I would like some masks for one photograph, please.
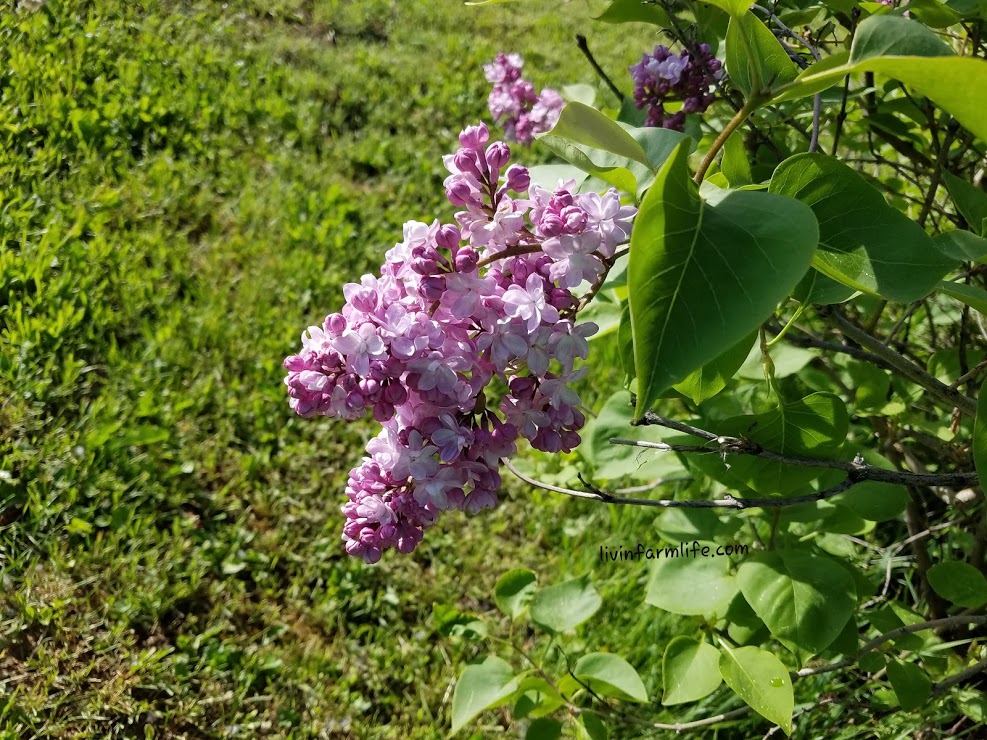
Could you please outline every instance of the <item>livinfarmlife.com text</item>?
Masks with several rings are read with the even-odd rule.
[[[721,545],[707,544],[694,540],[691,544],[684,542],[675,547],[650,547],[640,542],[634,547],[600,545],[599,558],[601,562],[652,560],[664,558],[686,558],[713,557],[737,555],[747,555],[749,551],[749,545],[743,544]]]

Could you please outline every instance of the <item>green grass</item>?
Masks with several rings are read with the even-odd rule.
[[[372,568],[345,555],[340,542],[342,487],[372,426],[297,419],[287,409],[280,360],[295,349],[300,331],[340,305],[342,284],[376,269],[407,219],[451,218],[441,194],[442,160],[462,126],[485,115],[486,84],[479,66],[501,49],[520,51],[536,84],[596,83],[571,38],[586,30],[603,65],[619,74],[654,38],[644,27],[630,43],[614,29],[589,23],[589,3],[532,2],[468,9],[456,0],[133,2],[51,0],[39,11],[0,12],[0,667],[0,738],[436,737],[447,730],[453,678],[483,646],[439,637],[430,616],[434,602],[484,614],[497,576],[511,566],[535,566],[544,582],[591,570],[602,534],[648,532],[648,516],[623,512],[619,521],[600,508],[510,486],[500,510],[477,517],[446,516],[412,557],[390,556]],[[598,576],[606,607],[573,647],[617,649],[640,667],[652,691],[657,687],[661,624],[636,614],[643,570],[623,567]],[[547,158],[536,149],[523,155],[531,163]]]

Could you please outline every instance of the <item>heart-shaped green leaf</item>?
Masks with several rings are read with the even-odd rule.
[[[515,618],[521,614],[526,607],[536,591],[536,574],[528,569],[514,569],[502,574],[496,585],[494,595],[495,602],[500,610],[508,616]]]
[[[613,0],[610,4],[595,20],[610,23],[617,23],[638,22],[649,23],[663,27],[669,27],[669,20],[666,12],[656,5],[644,3],[639,0]]]
[[[969,564],[961,561],[949,561],[935,564],[928,572],[929,585],[941,596],[957,606],[969,608],[975,608],[987,603],[987,580],[981,571]]]
[[[731,80],[747,97],[792,81],[798,76],[799,70],[777,38],[754,13],[744,13],[731,18],[726,39],[726,67]]]
[[[957,263],[935,248],[930,237],[913,221],[887,203],[882,194],[848,166],[831,157],[817,154],[801,154],[786,160],[775,170],[768,191],[792,197],[811,207],[819,223],[820,241],[813,263],[814,267],[834,280],[854,289],[881,295],[892,300],[907,302],[917,300],[937,286],[939,280]]]
[[[902,710],[911,711],[920,707],[928,700],[932,683],[926,673],[914,663],[901,663],[896,660],[892,659],[887,662],[887,671],[888,677]]]
[[[697,405],[713,397],[723,390],[744,363],[757,337],[756,331],[743,339],[711,362],[707,363],[673,386],[675,390],[690,398]]]
[[[456,732],[477,715],[486,710],[497,706],[507,701],[518,687],[518,680],[514,675],[512,667],[505,661],[495,656],[488,656],[482,663],[467,666],[460,677],[453,694],[452,711],[452,733]]]
[[[652,568],[645,598],[646,603],[676,614],[687,615],[708,615],[724,612],[738,590],[736,578],[729,574],[729,557],[696,557],[685,544],[676,548],[661,548],[657,562]],[[705,543],[697,543],[700,547]]]
[[[698,641],[685,636],[678,636],[669,642],[664,652],[662,664],[662,674],[664,691],[661,703],[667,706],[696,701],[708,695],[718,688],[722,680],[719,670],[720,655],[718,650],[704,641]]]
[[[538,591],[531,602],[529,611],[532,621],[539,625],[555,632],[562,632],[574,628],[588,619],[601,607],[602,601],[588,574]]]
[[[759,414],[732,417],[716,424],[716,429],[720,434],[748,439],[771,451],[790,456],[828,458],[837,454],[845,443],[850,421],[844,402],[834,394],[816,393]],[[689,463],[698,467],[706,474],[727,485],[742,486],[764,494],[789,494],[820,476],[824,469],[769,461],[749,456],[732,456],[725,461],[718,455],[693,455],[688,458]]]
[[[704,201],[688,172],[686,146],[680,145],[658,173],[641,206],[632,235],[628,273],[629,302],[638,390],[637,415],[642,414],[666,389],[738,343],[765,320],[808,270],[818,239],[818,229],[811,209],[795,200],[762,192],[710,190],[710,196]]]
[[[972,231],[982,236],[987,235],[984,224],[987,220],[987,193],[970,183],[944,170],[942,174],[943,180],[951,197],[960,213],[968,223]]]
[[[798,550],[785,550],[759,553],[744,561],[738,570],[738,579],[744,596],[754,611],[765,623],[773,635],[792,650],[801,663],[820,652],[836,639],[852,615],[857,601],[854,581],[851,574],[831,559]]]
[[[626,660],[614,654],[597,652],[584,655],[577,662],[573,672],[578,679],[591,687],[596,693],[621,699],[644,703],[648,702],[647,691],[638,673]]]
[[[810,96],[835,84],[851,73],[869,71],[879,73],[900,81],[954,116],[962,125],[981,138],[987,138],[987,119],[982,102],[987,96],[987,62],[978,58],[953,56],[950,48],[922,23],[897,16],[875,15],[863,20],[857,28],[849,58],[833,55],[811,66],[794,81],[778,89],[772,102],[778,102]]]

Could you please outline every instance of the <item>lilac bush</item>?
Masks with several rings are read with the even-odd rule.
[[[493,62],[483,67],[487,79],[493,86],[488,98],[488,107],[493,118],[503,126],[506,139],[529,145],[536,135],[552,128],[558,120],[564,101],[560,94],[552,88],[545,88],[537,94],[532,83],[520,77],[524,62],[520,55],[499,53]]]
[[[344,287],[344,308],[302,334],[302,351],[284,360],[291,409],[303,416],[319,415],[352,420],[371,414],[383,427],[367,446],[367,457],[349,473],[343,535],[347,552],[375,563],[387,547],[410,553],[443,510],[456,509],[474,513],[497,505],[500,459],[514,454],[519,437],[527,439],[534,448],[550,452],[571,451],[580,441],[578,431],[586,422],[571,384],[583,375],[575,362],[588,356],[587,338],[597,330],[592,323],[575,324],[579,301],[572,290],[582,283],[602,280],[618,246],[627,241],[635,208],[621,205],[617,192],[577,194],[570,180],[551,192],[531,183],[527,168],[509,164],[510,150],[502,141],[488,144],[489,130],[482,124],[463,130],[458,151],[445,158],[447,199],[460,209],[453,224],[406,222],[403,241],[387,252],[380,276],[368,275]],[[495,384],[507,390],[498,404]]]
[[[713,55],[708,44],[702,44],[697,47],[698,56],[694,57],[685,49],[677,55],[665,46],[658,45],[652,54],[644,54],[641,61],[629,68],[635,86],[634,93],[635,105],[640,109],[647,107],[646,125],[683,131],[687,113],[703,113],[716,99],[710,90],[723,75],[721,63]],[[674,113],[670,113],[664,108],[667,101],[682,101],[682,108]]]

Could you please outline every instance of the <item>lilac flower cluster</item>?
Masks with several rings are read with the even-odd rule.
[[[520,55],[499,53],[493,62],[483,67],[487,79],[493,86],[488,98],[489,110],[495,121],[502,123],[506,139],[529,145],[537,134],[549,130],[556,124],[565,102],[559,93],[551,88],[545,88],[539,93],[535,93],[533,84],[521,77],[522,59]]]
[[[890,8],[894,9],[908,4],[910,0],[877,0],[878,3]],[[910,18],[910,11],[907,10],[902,13],[902,17]]]
[[[383,428],[367,445],[367,457],[349,473],[343,535],[346,551],[375,563],[387,547],[412,552],[442,510],[459,509],[472,513],[496,506],[500,460],[513,454],[521,436],[543,452],[571,451],[580,441],[578,433],[585,421],[571,383],[583,376],[575,361],[586,358],[594,324],[573,322],[578,303],[572,289],[584,281],[601,281],[618,245],[627,241],[635,208],[621,206],[617,192],[575,194],[571,180],[551,192],[532,184],[526,168],[509,164],[510,150],[502,141],[488,144],[489,130],[482,124],[462,131],[458,152],[445,158],[447,199],[461,209],[452,224],[407,222],[403,241],[387,252],[380,276],[368,275],[344,287],[345,307],[302,335],[302,350],[284,361],[290,405],[298,414],[356,419],[370,412]],[[507,391],[498,404],[490,386],[497,381]]]
[[[646,126],[659,127],[683,131],[687,113],[702,113],[716,100],[709,90],[723,74],[721,62],[715,58],[707,44],[701,44],[697,49],[699,57],[695,58],[686,50],[676,55],[665,46],[658,45],[652,54],[644,54],[641,62],[628,68],[635,84],[634,97],[637,108],[648,107]],[[665,101],[676,100],[683,102],[682,109],[670,115],[665,109]]]

